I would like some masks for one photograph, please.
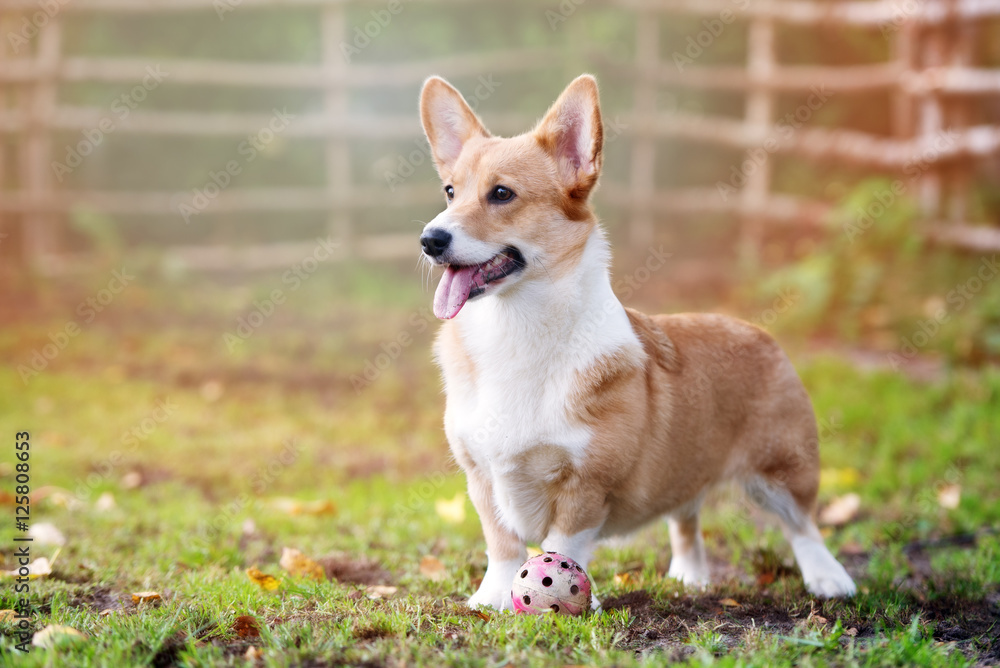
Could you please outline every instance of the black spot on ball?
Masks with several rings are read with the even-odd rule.
[[[570,568],[568,563],[564,561],[560,563],[561,568],[565,569],[569,569]]]
[[[550,557],[547,557],[542,560],[547,563],[548,563],[553,561],[554,560]]]
[[[579,586],[574,584],[571,588],[570,590],[572,595],[576,595],[579,591]]]
[[[578,565],[575,566],[575,567],[577,571],[582,573],[583,571],[583,569]]]
[[[525,578],[527,576],[528,572],[528,570],[523,570],[520,575],[521,578]]]
[[[553,604],[551,607],[551,610],[558,613],[560,609],[558,605],[557,604]]]
[[[548,587],[552,585],[552,578],[550,577],[544,577],[542,581],[542,585],[546,587]]]
[[[529,595],[523,595],[522,600],[525,605],[529,605],[531,604],[531,600]]]

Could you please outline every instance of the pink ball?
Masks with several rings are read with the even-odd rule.
[[[552,552],[548,552],[528,559],[515,576],[512,588],[512,602],[516,613],[539,614],[549,612],[571,615],[579,615],[589,610],[591,603],[591,584],[587,575],[577,563],[568,557]]]

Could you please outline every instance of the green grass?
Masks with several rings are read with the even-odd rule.
[[[851,601],[818,601],[806,595],[781,535],[731,493],[719,492],[705,518],[705,535],[719,581],[706,591],[687,591],[665,577],[671,551],[664,526],[652,526],[626,544],[600,548],[590,572],[609,611],[587,618],[478,616],[462,605],[485,570],[484,546],[472,504],[457,524],[436,513],[436,502],[455,499],[465,484],[448,455],[441,428],[442,394],[428,351],[435,325],[426,320],[427,296],[412,277],[384,276],[355,269],[317,273],[231,354],[222,337],[281,277],[244,282],[144,279],[127,289],[38,376],[23,384],[16,370],[102,281],[14,291],[0,335],[0,434],[31,431],[32,521],[54,523],[67,536],[51,575],[32,581],[33,631],[50,624],[68,625],[89,636],[20,654],[11,622],[0,622],[0,664],[21,666],[422,665],[661,665],[666,659],[701,665],[968,665],[1000,662],[1000,509],[1000,372],[957,370],[930,384],[887,372],[861,372],[834,358],[795,355],[824,428],[822,504],[851,491],[861,496],[861,512],[852,522],[829,531],[828,541],[857,578],[861,593]],[[321,582],[291,577],[277,563],[285,546],[321,561],[333,577]],[[411,336],[386,369],[359,391],[350,380],[403,332]],[[13,506],[8,498],[0,536],[3,570],[15,569]],[[280,507],[283,499],[333,502],[334,514],[290,514]],[[0,457],[0,491],[14,492],[13,445]],[[278,591],[264,591],[246,576],[249,566],[283,579]],[[447,576],[438,582],[421,575],[420,560],[428,554],[441,559]],[[951,484],[962,489],[957,508],[942,507],[938,493]],[[133,604],[132,592],[159,591],[159,602]],[[6,581],[0,592],[0,608],[12,608],[16,597]],[[371,584],[397,587],[389,598],[370,599]],[[253,617],[260,635],[245,636],[237,617]],[[53,557],[56,547],[34,545],[33,556]],[[99,510],[98,498],[112,496],[113,507]],[[157,404],[170,407],[164,420],[155,418]],[[244,657],[251,646],[260,652],[255,664]],[[969,541],[940,540],[974,532]]]

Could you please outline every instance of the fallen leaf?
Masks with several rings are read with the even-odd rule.
[[[277,590],[281,583],[278,579],[270,575],[264,573],[258,569],[252,567],[245,570],[247,575],[251,580],[262,588],[268,591],[272,591]]]
[[[939,505],[943,508],[950,510],[956,509],[959,505],[961,497],[961,486],[958,484],[949,484],[939,489],[937,497]]]
[[[279,565],[293,576],[299,576],[308,577],[321,582],[326,580],[324,569],[315,561],[306,556],[299,550],[293,548],[283,547],[282,554]]]
[[[478,610],[472,610],[474,614],[484,621],[490,621],[491,617],[490,615],[477,609]]]
[[[143,483],[143,476],[141,472],[137,471],[129,471],[121,478],[121,486],[127,490],[135,489],[141,487]]]
[[[66,638],[74,640],[86,640],[87,636],[76,629],[72,627],[59,625],[48,625],[33,635],[32,641],[32,645],[41,648],[52,648],[59,641]]]
[[[837,497],[820,512],[819,517],[820,522],[824,524],[836,526],[846,524],[855,518],[861,506],[861,500],[859,495],[855,493],[849,493],[845,495]]]
[[[775,573],[771,572],[765,572],[757,575],[757,584],[761,586],[765,586],[771,584],[775,581]]]
[[[52,574],[52,561],[45,557],[39,557],[27,565],[28,573],[27,578],[34,579]],[[20,569],[16,569],[11,571],[6,571],[5,575],[12,577],[16,577],[21,576]],[[53,562],[55,557],[54,555]]]
[[[249,646],[244,655],[244,659],[255,662],[263,657],[263,653],[260,649],[255,646]]]
[[[142,592],[132,593],[131,596],[133,603],[138,604],[145,602],[150,603],[161,599],[159,592],[149,591]]]
[[[99,614],[100,617],[106,617],[111,615],[117,612],[117,610],[111,608],[107,608],[105,609],[100,611]]]
[[[236,633],[239,638],[253,638],[260,637],[260,628],[256,619],[252,616],[247,615],[243,615],[236,618],[232,626],[232,631]]]
[[[217,380],[207,380],[200,388],[200,393],[203,399],[209,403],[213,403],[217,401],[223,396],[224,390],[222,383]]]
[[[30,526],[28,533],[29,537],[33,538],[36,543],[43,545],[50,545],[61,546],[65,544],[66,540],[61,531],[52,523],[42,522],[44,523],[35,523]]]
[[[435,510],[440,517],[447,522],[454,524],[460,524],[465,521],[466,513],[465,503],[466,501],[466,496],[463,492],[459,492],[453,499],[437,499],[435,502]]]
[[[336,507],[330,500],[322,499],[310,501],[301,501],[296,499],[285,497],[278,497],[271,500],[271,506],[290,515],[331,515],[336,513]]]
[[[735,600],[731,598],[725,598],[720,600],[720,604],[725,607],[742,607],[740,603]]]
[[[858,634],[858,629],[854,627],[852,627],[847,629],[844,633],[849,636],[852,637],[856,637]]]
[[[95,503],[95,509],[100,512],[106,512],[115,509],[117,506],[114,496],[111,492],[103,492]]]
[[[632,580],[631,575],[628,571],[623,573],[617,574],[614,575],[613,580],[614,584],[619,585],[625,585],[630,584]]]
[[[398,588],[394,586],[378,585],[370,585],[366,590],[369,599],[375,600],[392,597],[398,590]]]
[[[849,468],[830,468],[822,469],[820,473],[820,489],[824,491],[838,491],[850,489],[858,484],[861,477],[858,469]]]
[[[438,558],[431,555],[424,555],[420,562],[419,569],[421,574],[431,580],[437,582],[443,581],[447,576],[446,569],[443,563]]]
[[[13,620],[17,615],[17,611],[10,609],[4,609],[0,611],[0,622],[9,622]]]
[[[72,510],[82,507],[83,503],[72,494],[69,490],[54,486],[42,486],[33,491],[30,497],[32,503],[40,501],[47,500],[55,506],[62,507]]]

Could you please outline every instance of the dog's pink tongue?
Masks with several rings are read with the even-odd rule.
[[[457,268],[446,266],[444,273],[436,290],[433,307],[435,316],[441,319],[451,319],[457,315],[468,299],[473,287],[473,277],[477,269],[474,265]]]

